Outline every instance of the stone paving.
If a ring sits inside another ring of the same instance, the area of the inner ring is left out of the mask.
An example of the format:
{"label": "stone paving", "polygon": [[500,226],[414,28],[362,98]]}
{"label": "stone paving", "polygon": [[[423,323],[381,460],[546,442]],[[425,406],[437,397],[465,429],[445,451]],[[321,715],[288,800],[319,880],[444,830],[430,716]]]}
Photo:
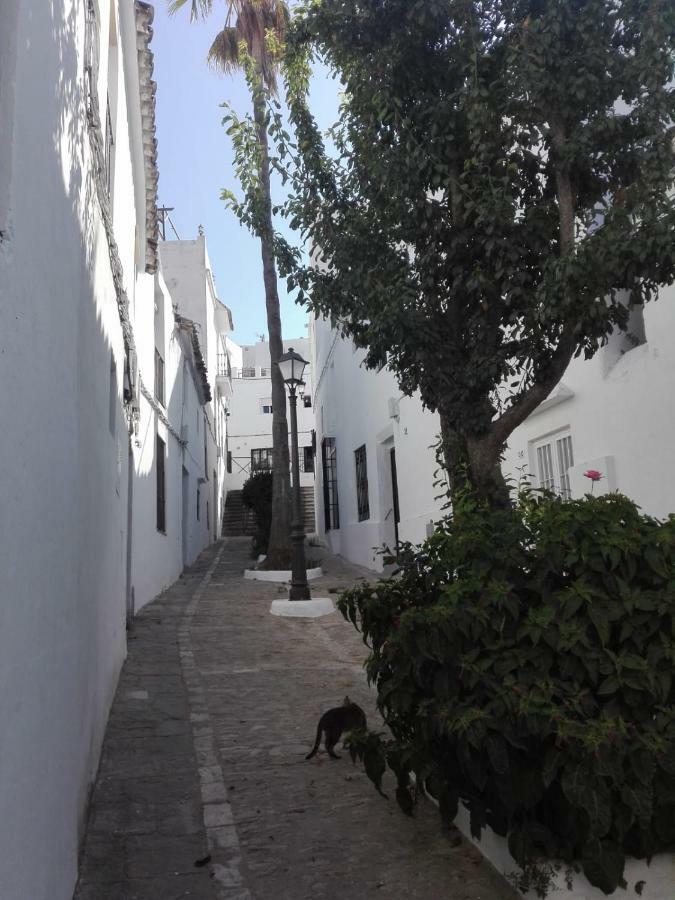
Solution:
{"label": "stone paving", "polygon": [[[345,752],[339,762],[322,753],[306,762],[320,714],[348,694],[364,708],[372,724],[376,722],[373,692],[368,688],[362,666],[366,650],[355,630],[337,614],[314,620],[277,618],[268,614],[272,599],[287,595],[285,587],[242,579],[250,540],[231,538],[205,552],[191,571],[137,616],[108,728],[74,900],[371,900],[513,900],[515,893],[472,847],[441,828],[436,810],[422,800],[413,819],[403,816],[393,799],[383,800]],[[314,596],[329,596],[368,573],[333,557],[323,559],[325,577],[311,583]]]}

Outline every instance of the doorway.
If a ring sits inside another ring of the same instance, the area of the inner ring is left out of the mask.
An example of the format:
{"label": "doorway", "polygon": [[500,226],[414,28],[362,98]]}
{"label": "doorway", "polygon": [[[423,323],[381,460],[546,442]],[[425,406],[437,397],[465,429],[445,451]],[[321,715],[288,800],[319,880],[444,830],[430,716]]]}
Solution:
{"label": "doorway", "polygon": [[395,446],[390,449],[390,469],[393,507],[395,542],[395,554],[398,559],[399,531],[400,514],[397,476],[396,457]]}

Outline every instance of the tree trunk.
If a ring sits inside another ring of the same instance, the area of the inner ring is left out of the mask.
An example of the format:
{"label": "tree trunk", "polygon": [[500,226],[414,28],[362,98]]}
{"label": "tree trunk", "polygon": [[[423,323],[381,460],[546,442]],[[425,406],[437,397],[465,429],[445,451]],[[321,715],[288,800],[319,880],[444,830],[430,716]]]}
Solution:
{"label": "tree trunk", "polygon": [[471,489],[480,498],[487,501],[491,506],[503,508],[511,504],[509,491],[501,471],[501,457],[502,447],[494,439],[488,426],[482,437],[469,437],[461,433],[447,415],[440,410],[442,450],[443,461],[447,473],[450,497],[458,490],[465,488]]}
{"label": "tree trunk", "polygon": [[262,91],[255,91],[253,98],[254,116],[260,148],[260,175],[263,199],[262,230],[260,237],[266,303],[272,388],[273,472],[272,521],[267,556],[264,567],[270,569],[289,569],[291,561],[290,516],[291,499],[288,430],[286,411],[286,389],[277,363],[283,353],[282,332],[276,270],[273,247],[273,231],[269,156],[264,97]]}
{"label": "tree trunk", "polygon": [[[570,323],[560,335],[556,348],[538,373],[533,384],[514,405],[496,419],[491,404],[486,401],[483,419],[484,426],[477,435],[468,436],[455,426],[454,421],[440,409],[443,459],[448,475],[450,494],[463,487],[469,487],[480,497],[488,501],[491,505],[503,508],[511,502],[508,488],[501,471],[501,458],[504,446],[510,435],[551,392],[559,382],[573,357],[577,344],[574,323]],[[575,243],[575,189],[565,157],[566,137],[564,123],[553,114],[550,123],[559,217],[559,254],[562,259],[573,254]],[[460,199],[456,191],[451,191],[454,215],[459,207]]]}

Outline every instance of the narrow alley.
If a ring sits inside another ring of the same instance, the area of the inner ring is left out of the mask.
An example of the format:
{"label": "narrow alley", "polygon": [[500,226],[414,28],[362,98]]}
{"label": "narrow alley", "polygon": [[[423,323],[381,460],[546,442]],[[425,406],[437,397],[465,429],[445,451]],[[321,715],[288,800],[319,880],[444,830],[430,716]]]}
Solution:
{"label": "narrow alley", "polygon": [[[362,667],[365,649],[356,632],[337,614],[314,620],[275,618],[268,613],[271,601],[286,591],[283,586],[243,580],[249,539],[229,539],[208,549],[177,583],[140,613],[134,622],[129,649],[110,718],[93,799],[76,900],[174,900],[185,897],[214,900],[414,900],[507,900],[514,895],[506,883],[465,841],[454,847],[431,804],[421,801],[414,819],[405,818],[393,800],[380,797],[346,752],[338,762],[323,754],[306,762],[320,714],[349,694],[374,719],[374,694],[368,689]],[[314,595],[329,595],[364,573],[332,556],[323,560],[325,575],[312,585]]]}

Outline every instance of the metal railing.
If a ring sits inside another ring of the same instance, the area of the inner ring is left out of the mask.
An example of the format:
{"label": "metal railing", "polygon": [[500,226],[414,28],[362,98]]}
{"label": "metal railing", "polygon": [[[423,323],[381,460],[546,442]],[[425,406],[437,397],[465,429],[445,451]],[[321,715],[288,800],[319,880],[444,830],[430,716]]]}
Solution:
{"label": "metal railing", "polygon": [[232,378],[232,370],[229,357],[226,353],[219,353],[217,357],[217,375],[221,377],[225,377]]}

